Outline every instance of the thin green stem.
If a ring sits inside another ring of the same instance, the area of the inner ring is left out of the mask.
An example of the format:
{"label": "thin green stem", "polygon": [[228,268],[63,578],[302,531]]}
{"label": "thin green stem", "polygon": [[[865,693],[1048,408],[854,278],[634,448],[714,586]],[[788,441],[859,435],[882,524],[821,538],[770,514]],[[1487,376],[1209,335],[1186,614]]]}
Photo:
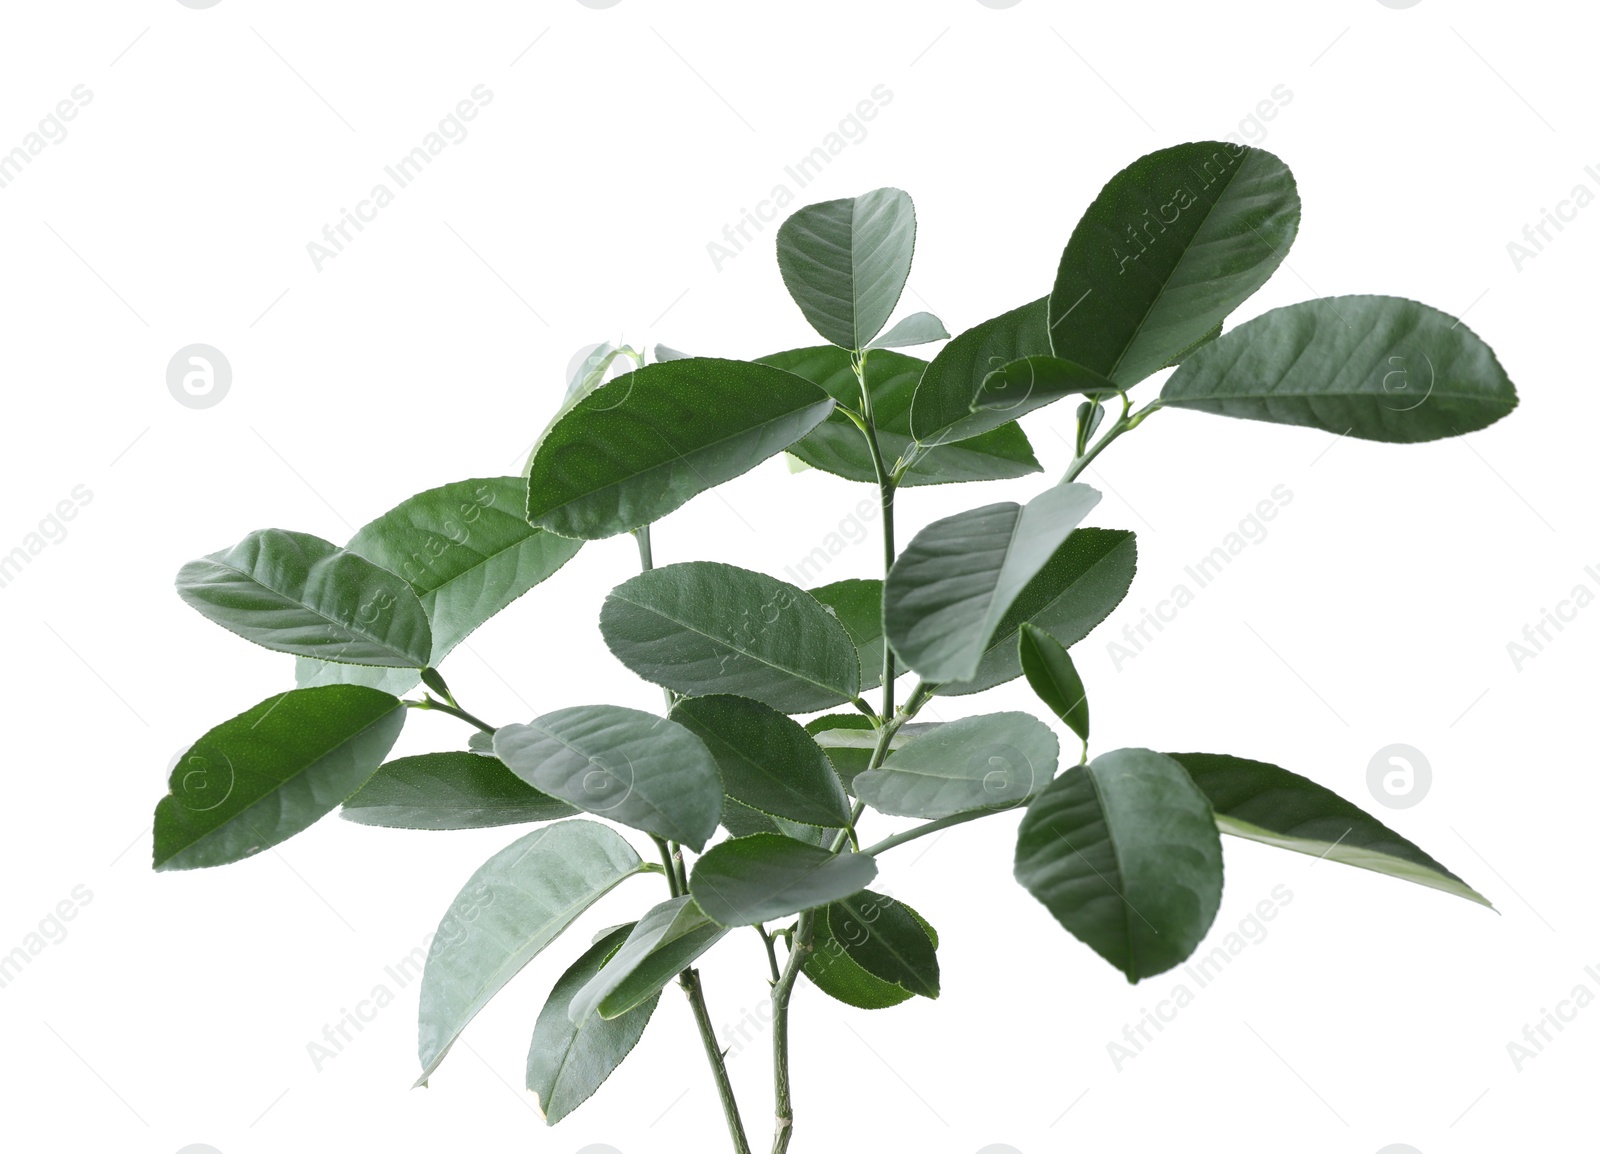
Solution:
{"label": "thin green stem", "polygon": [[433,710],[443,712],[475,726],[481,731],[492,735],[497,728],[460,708],[440,701],[426,694],[422,700],[405,699],[402,703],[409,708],[421,710]]}
{"label": "thin green stem", "polygon": [[674,898],[681,896],[683,892],[680,887],[678,875],[674,867],[674,855],[672,849],[667,841],[655,835],[651,835],[653,841],[657,847],[668,881],[670,894]]}
{"label": "thin green stem", "polygon": [[773,1154],[786,1154],[793,1134],[793,1114],[788,1055],[788,1009],[793,988],[806,959],[813,950],[813,913],[808,911],[800,914],[783,970],[773,985],[771,996],[773,1041],[775,1129],[772,1148]]}
{"label": "thin green stem", "polygon": [[1063,484],[1074,481],[1103,450],[1125,433],[1137,427],[1150,415],[1164,407],[1158,398],[1136,412],[1132,411],[1128,398],[1123,394],[1123,412],[1100,439],[1084,453],[1075,457],[1062,479]]}
{"label": "thin green stem", "polygon": [[980,809],[939,818],[886,838],[859,852],[869,855],[875,855],[935,832],[1000,812],[1006,812],[1002,809]]}
{"label": "thin green stem", "polygon": [[744,1128],[721,1048],[716,1038],[705,1001],[698,971],[691,967],[679,973],[679,981],[690,1003],[705,1051],[711,1064],[730,1135],[736,1154],[750,1154],[751,1149]]}
{"label": "thin green stem", "polygon": [[769,963],[769,968],[773,985],[781,980],[781,972],[777,957],[775,945],[777,934],[770,934],[761,924],[753,927],[760,936],[764,944]]}

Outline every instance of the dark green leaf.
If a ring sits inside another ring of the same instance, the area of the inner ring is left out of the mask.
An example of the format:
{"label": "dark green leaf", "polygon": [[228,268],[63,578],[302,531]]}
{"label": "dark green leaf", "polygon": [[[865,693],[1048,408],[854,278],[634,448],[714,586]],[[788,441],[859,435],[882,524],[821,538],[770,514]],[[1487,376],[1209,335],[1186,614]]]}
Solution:
{"label": "dark green leaf", "polygon": [[496,758],[472,752],[455,751],[410,756],[383,764],[364,786],[345,802],[340,815],[347,820],[366,825],[412,829],[462,829],[547,821],[571,816],[579,811],[530,787]]}
{"label": "dark green leaf", "polygon": [[765,814],[730,797],[724,797],[722,825],[736,838],[758,833],[777,833],[817,846],[830,844],[836,830],[795,822]]}
{"label": "dark green leaf", "polygon": [[1243,418],[1318,428],[1335,434],[1396,443],[1427,441],[1482,429],[1508,414],[1517,405],[1516,391],[1489,346],[1458,320],[1418,302],[1385,296],[1349,296],[1318,299],[1275,309],[1237,327],[1191,355],[1164,384],[1161,400],[1166,405]]}
{"label": "dark green leaf", "polygon": [[920,311],[904,317],[887,332],[882,334],[869,343],[868,348],[892,348],[916,346],[950,338],[949,334],[936,316],[929,312]]}
{"label": "dark green leaf", "polygon": [[1183,765],[1212,806],[1220,831],[1282,848],[1348,864],[1438,889],[1489,907],[1489,901],[1429,855],[1350,802],[1306,778],[1271,764],[1218,754],[1182,753],[1167,755]]}
{"label": "dark green leaf", "polygon": [[728,930],[711,922],[687,894],[655,905],[633,928],[613,958],[574,995],[568,1007],[568,1018],[575,1023],[596,1016],[609,1020],[624,1016],[654,997],[664,985],[724,936]]}
{"label": "dark green leaf", "polygon": [[1049,634],[1033,625],[1025,623],[1019,629],[1019,658],[1022,669],[1031,687],[1039,698],[1087,745],[1089,738],[1089,710],[1085,689],[1067,650]]}
{"label": "dark green leaf", "polygon": [[909,990],[874,976],[861,967],[847,952],[843,943],[834,938],[828,926],[827,906],[814,914],[812,952],[807,956],[802,971],[808,979],[826,994],[846,1004],[863,1009],[881,1009],[900,1004],[915,996]]}
{"label": "dark green leaf", "polygon": [[199,868],[237,861],[277,844],[303,830],[357,792],[382,762],[403,728],[405,709],[395,697],[362,686],[330,686],[280,693],[209,731],[184,753],[170,774],[169,793],[155,809],[153,865],[158,870]]}
{"label": "dark green leaf", "polygon": [[431,943],[420,991],[418,1046],[422,1072],[417,1084],[425,1084],[458,1036],[496,992],[597,900],[626,878],[645,869],[637,854],[620,835],[599,823],[573,819],[533,830],[488,859],[471,877],[446,912]]}
{"label": "dark green leaf", "polygon": [[571,538],[601,538],[642,527],[668,514],[697,494],[740,475],[805,435],[831,413],[834,401],[812,382],[766,365],[710,358],[687,358],[646,366],[613,379],[583,398],[550,430],[534,458],[529,477],[527,519],[535,525]]}
{"label": "dark green leaf", "polygon": [[575,1023],[569,1017],[569,1006],[575,994],[589,982],[618,950],[633,927],[629,924],[607,933],[565,971],[552,990],[537,1019],[527,1059],[526,1086],[533,1093],[546,1123],[553,1126],[589,1098],[631,1052],[648,1024],[659,998],[653,995],[630,1012],[611,1021],[592,1014]]}
{"label": "dark green leaf", "polygon": [[841,827],[849,823],[849,799],[825,754],[798,722],[753,699],[732,695],[714,695],[681,699],[673,708],[671,718],[695,733],[705,744],[719,768],[724,790],[731,797],[766,814],[821,827]]}
{"label": "dark green leaf", "polygon": [[1211,924],[1220,904],[1223,876],[1220,843],[1209,804],[1181,765],[1164,755],[1137,748],[1110,752],[1063,774],[1031,802],[1019,828],[1014,875],[1063,925],[1134,982],[1170,969],[1188,958]]}
{"label": "dark green leaf", "polygon": [[1050,356],[1032,356],[1008,363],[985,377],[971,404],[973,413],[990,412],[1015,420],[1066,396],[1080,394],[1099,399],[1116,396],[1116,386],[1100,375],[1073,362]]}
{"label": "dark green leaf", "polygon": [[1002,809],[1019,805],[1048,785],[1056,770],[1060,746],[1052,730],[1030,715],[1016,711],[974,716],[946,723],[891,752],[880,767],[855,777],[852,788],[860,799],[881,813],[932,819],[983,809]]}
{"label": "dark green leaf", "polygon": [[730,927],[755,924],[820,906],[852,894],[869,884],[878,871],[871,856],[854,853],[837,854],[775,834],[757,834],[718,843],[696,862],[690,878],[690,892],[705,914],[718,924]]}
{"label": "dark green leaf", "polygon": [[360,556],[309,534],[270,529],[251,533],[233,547],[188,563],[179,572],[176,585],[182,599],[218,625],[267,648],[326,660],[378,666],[421,668],[428,665],[433,643],[427,613],[406,581]]}
{"label": "dark green leaf", "polygon": [[[1021,427],[1004,419],[992,422],[989,431],[956,444],[939,446],[916,454],[914,463],[901,475],[901,487],[1014,478],[1039,471],[1039,465]],[[910,405],[927,363],[909,356],[883,350],[867,356],[864,371],[873,400],[874,422],[881,451],[891,466],[911,454],[915,444],[910,434]],[[790,448],[790,452],[808,465],[854,481],[876,483],[876,473],[864,435],[848,416],[836,409],[831,416]],[[860,409],[860,387],[850,363],[850,354],[831,345],[780,352],[760,360],[815,382],[842,404]]]}
{"label": "dark green leaf", "polygon": [[720,821],[723,788],[715,761],[699,738],[678,723],[641,711],[608,705],[570,707],[543,715],[527,725],[505,725],[494,732],[494,752],[514,774],[533,787],[591,813],[669,840],[682,842],[698,850],[714,833]]}
{"label": "dark green leaf", "polygon": [[1016,598],[991,639],[973,680],[939,685],[942,696],[976,693],[1020,676],[1016,631],[1023,622],[1034,624],[1069,646],[1077,643],[1109,615],[1129,590],[1136,568],[1136,540],[1130,531],[1098,528],[1077,528]]}
{"label": "dark green leaf", "polygon": [[891,898],[866,890],[826,906],[826,916],[831,937],[842,944],[852,960],[873,976],[930,999],[939,996],[939,968],[935,947],[919,918],[907,907]]}
{"label": "dark green leaf", "polygon": [[900,189],[883,188],[852,198],[813,204],[796,211],[780,227],[777,237],[777,259],[786,286],[808,321],[825,339],[845,349],[861,350],[881,331],[898,302],[912,263],[916,225],[912,199]]}
{"label": "dark green leaf", "polygon": [[716,562],[685,562],[646,571],[613,589],[603,605],[600,624],[606,643],[622,663],[643,678],[689,696],[736,692],[787,713],[815,712],[853,699],[859,692],[859,659],[854,645],[842,624],[805,591],[766,575]]}
{"label": "dark green leaf", "polygon": [[882,581],[875,579],[847,579],[809,590],[814,598],[833,611],[857,648],[861,670],[861,691],[864,692],[881,684],[885,641],[883,634]]}
{"label": "dark green leaf", "polygon": [[1291,172],[1278,158],[1262,150],[1218,142],[1196,142],[1165,149],[1140,158],[1111,179],[1081,219],[1063,253],[1049,302],[1052,352],[1129,387],[1172,362],[1193,347],[1272,275],[1296,237],[1301,206]]}
{"label": "dark green leaf", "polygon": [[1042,298],[961,332],[931,361],[916,388],[910,414],[911,433],[925,446],[942,445],[978,435],[1010,420],[1005,414],[987,411],[974,413],[971,406],[978,389],[989,373],[1024,357],[1052,354],[1048,331],[1047,300]]}
{"label": "dark green leaf", "polygon": [[1022,507],[1007,501],[939,519],[916,534],[889,572],[884,591],[884,617],[887,636],[899,657],[928,682],[971,680],[1012,603],[1050,560],[1076,526],[1098,502],[1101,494],[1086,485],[1071,483],[1049,488]]}

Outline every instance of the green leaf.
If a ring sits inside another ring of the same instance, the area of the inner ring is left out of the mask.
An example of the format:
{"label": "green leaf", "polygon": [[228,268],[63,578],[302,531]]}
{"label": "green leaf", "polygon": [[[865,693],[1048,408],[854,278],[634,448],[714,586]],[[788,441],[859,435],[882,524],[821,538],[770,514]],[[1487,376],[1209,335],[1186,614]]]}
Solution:
{"label": "green leaf", "polygon": [[843,827],[849,823],[850,805],[844,789],[825,754],[798,722],[751,698],[721,694],[680,699],[672,709],[671,717],[697,735],[715,759],[726,795],[763,813],[821,827]]}
{"label": "green leaf", "polygon": [[876,579],[846,579],[808,590],[811,595],[830,610],[843,626],[857,648],[861,673],[860,691],[864,692],[881,684],[884,653],[882,598],[883,581]]}
{"label": "green leaf", "polygon": [[359,791],[345,802],[340,815],[346,820],[371,826],[434,830],[475,828],[556,820],[579,812],[573,807],[531,788],[497,759],[465,750],[410,756],[383,764]]}
{"label": "green leaf", "polygon": [[698,736],[675,722],[637,710],[607,705],[570,707],[541,716],[528,725],[505,725],[494,732],[494,752],[516,776],[535,788],[586,811],[669,840],[679,841],[698,850],[715,832],[720,821],[723,790],[716,763]]}
{"label": "green leaf", "polygon": [[1325,858],[1438,889],[1493,908],[1489,901],[1429,855],[1350,802],[1310,780],[1271,764],[1219,754],[1181,753],[1167,755],[1182,764],[1211,805],[1220,831],[1281,848]]}
{"label": "green leaf", "polygon": [[607,933],[565,971],[553,988],[538,1016],[527,1059],[526,1086],[533,1094],[547,1125],[555,1125],[590,1097],[631,1052],[647,1026],[659,999],[654,995],[628,1013],[611,1020],[590,1015],[575,1023],[568,1015],[573,996],[596,975],[621,946],[632,928],[631,924]]}
{"label": "green leaf", "polygon": [[1270,311],[1237,327],[1191,355],[1167,380],[1160,399],[1164,405],[1275,423],[1313,427],[1337,434],[1394,443],[1427,441],[1482,429],[1508,414],[1518,404],[1515,389],[1489,346],[1457,319],[1417,302],[1386,296],[1346,296],[1312,300]]}
{"label": "green leaf", "polygon": [[826,915],[831,937],[840,942],[853,961],[874,977],[894,984],[914,994],[933,999],[939,996],[939,968],[935,947],[920,919],[907,907],[891,898],[866,890],[826,906]]}
{"label": "green leaf", "polygon": [[642,527],[672,512],[697,494],[743,474],[805,435],[831,413],[834,401],[815,384],[771,366],[712,358],[687,358],[644,366],[606,383],[579,401],[547,434],[532,463],[528,485],[527,520],[534,525],[571,538],[603,538]]}
{"label": "green leaf", "polygon": [[708,919],[689,895],[682,895],[656,905],[637,923],[607,965],[574,994],[567,1011],[571,1022],[581,1022],[596,1016],[605,1019],[620,1018],[656,996],[663,986],[729,932]]}
{"label": "green leaf", "polygon": [[1209,804],[1182,766],[1165,755],[1142,749],[1123,749],[1102,755],[1085,766],[1071,768],[1032,801],[1019,827],[1014,876],[1064,927],[1135,982],[1173,968],[1189,956],[1211,925],[1220,903],[1223,878],[1220,842]]}
{"label": "green leaf", "polygon": [[[855,777],[867,769],[878,740],[878,731],[872,720],[861,713],[824,715],[807,722],[805,728],[824,751],[848,790],[852,790]],[[938,728],[944,723],[904,723],[891,739],[890,750],[899,749],[915,738]]]}
{"label": "green leaf", "polygon": [[1022,507],[1008,501],[986,506],[936,521],[916,534],[889,572],[884,591],[884,619],[888,640],[902,660],[929,682],[962,681],[976,676],[981,659],[1013,602],[1100,499],[1100,493],[1086,485],[1071,483],[1049,488]]}
{"label": "green leaf", "polygon": [[777,236],[777,259],[786,286],[809,323],[829,342],[849,350],[861,350],[883,329],[898,302],[912,263],[916,226],[912,199],[900,189],[882,188],[854,198],[817,203],[795,211],[780,227]]}
{"label": "green leaf", "polygon": [[1021,804],[1044,788],[1055,774],[1060,745],[1050,728],[1027,713],[1004,712],[964,718],[943,724],[891,752],[880,767],[855,777],[852,788],[861,800],[881,813],[932,819],[983,809],[1006,809]]}
{"label": "green leaf", "polygon": [[860,674],[857,650],[841,623],[805,591],[763,574],[715,562],[684,562],[647,571],[612,589],[603,606],[599,625],[607,645],[623,664],[645,679],[691,697],[730,692],[750,697],[786,713],[816,712],[849,701],[859,693]]}
{"label": "green leaf", "polygon": [[1019,658],[1022,669],[1034,693],[1087,745],[1089,738],[1089,710],[1085,689],[1066,648],[1045,631],[1025,622],[1019,629]]}
{"label": "green leaf", "polygon": [[972,412],[972,402],[985,378],[993,371],[1024,357],[1052,354],[1049,337],[1046,299],[1042,298],[981,323],[957,335],[929,364],[916,388],[910,414],[911,434],[925,446],[942,445],[975,436],[1010,420],[1009,416],[992,411]]}
{"label": "green leaf", "polygon": [[433,642],[425,609],[406,581],[359,556],[309,534],[270,529],[251,533],[233,547],[185,564],[175,582],[181,598],[209,619],[240,636],[271,649],[332,661],[419,669],[428,665]]}
{"label": "green leaf", "polygon": [[280,693],[207,732],[183,754],[170,775],[169,792],[155,808],[153,866],[158,870],[201,868],[242,860],[298,834],[358,791],[384,759],[403,727],[405,709],[395,697],[361,686],[328,686]]}
{"label": "green leaf", "polygon": [[1098,528],[1080,528],[1072,532],[1039,573],[1023,589],[1001,621],[979,663],[977,675],[968,681],[941,684],[936,691],[944,696],[976,693],[1020,676],[1017,634],[1021,623],[1032,623],[1068,646],[1076,644],[1107,617],[1127,593],[1135,573],[1137,556],[1133,532]]}
{"label": "green leaf", "polygon": [[950,336],[939,319],[930,312],[920,311],[904,317],[887,331],[870,342],[866,348],[892,348],[916,346],[946,339]]}
{"label": "green leaf", "polygon": [[[1020,426],[1001,419],[988,431],[958,444],[940,446],[915,454],[914,463],[901,475],[901,487],[1014,478],[1039,471],[1039,465]],[[864,370],[871,396],[880,450],[891,466],[912,456],[915,445],[910,432],[910,405],[928,362],[885,350],[867,356]],[[862,430],[842,411],[838,410],[789,449],[791,453],[806,464],[850,480],[876,484],[876,471]],[[850,354],[834,346],[817,346],[769,355],[758,362],[790,371],[818,384],[843,405],[860,409],[860,387],[850,363]],[[855,524],[864,534],[859,507]]]}
{"label": "green leaf", "polygon": [[297,688],[309,688],[326,685],[351,684],[377,689],[397,697],[404,696],[420,682],[419,670],[415,668],[389,668],[361,665],[354,665],[297,656],[295,660],[295,683]]}
{"label": "green leaf", "polygon": [[422,1069],[417,1085],[425,1084],[458,1036],[495,994],[588,908],[618,884],[646,867],[621,835],[598,823],[573,819],[531,831],[488,859],[472,876],[448,908],[430,947],[421,984],[417,1051]]}
{"label": "green leaf", "polygon": [[1099,374],[1073,362],[1050,356],[1032,356],[1008,363],[985,377],[971,403],[973,413],[989,412],[1001,415],[1007,419],[1016,419],[1069,395],[1085,395],[1096,400],[1116,396],[1117,386]]}
{"label": "green leaf", "polygon": [[805,960],[802,971],[809,980],[826,994],[846,1004],[863,1009],[884,1009],[903,1003],[915,996],[907,989],[874,976],[863,968],[848,953],[844,944],[833,936],[828,926],[828,906],[814,914],[812,951]]}
{"label": "green leaf", "polygon": [[1272,275],[1296,237],[1301,207],[1292,174],[1278,158],[1260,149],[1217,142],[1194,142],[1143,156],[1111,179],[1078,223],[1063,253],[1048,305],[1053,354],[1100,373],[1126,388],[1166,366],[1192,348]]}
{"label": "green leaf", "polygon": [[830,844],[836,830],[791,821],[763,813],[725,795],[722,819],[723,826],[733,837],[742,837],[757,833],[776,833],[817,846]]}
{"label": "green leaf", "polygon": [[826,904],[848,896],[867,886],[877,874],[876,862],[869,856],[856,853],[836,853],[775,834],[757,834],[718,843],[697,860],[690,878],[690,892],[705,914],[718,924],[731,927],[756,924]]}
{"label": "green leaf", "polygon": [[583,543],[535,528],[524,519],[526,481],[515,476],[459,481],[417,494],[357,531],[345,548],[406,579],[421,600],[431,623],[433,642],[429,664],[436,668],[450,651],[477,628],[558,570],[581,549]]}

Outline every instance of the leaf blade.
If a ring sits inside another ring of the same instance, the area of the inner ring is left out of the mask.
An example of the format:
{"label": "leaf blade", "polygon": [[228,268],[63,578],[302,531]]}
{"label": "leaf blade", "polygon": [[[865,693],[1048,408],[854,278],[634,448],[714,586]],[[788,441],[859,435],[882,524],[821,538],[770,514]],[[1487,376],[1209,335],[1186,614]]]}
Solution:
{"label": "leaf blade", "polygon": [[797,210],[778,228],[777,257],[784,283],[809,323],[829,342],[849,350],[861,350],[882,330],[900,297],[911,266],[916,225],[911,198],[899,189],[881,188],[854,198],[817,203]]}
{"label": "leaf blade", "polygon": [[876,875],[877,867],[871,856],[855,853],[836,854],[777,834],[760,833],[718,843],[696,862],[690,877],[690,893],[708,918],[722,926],[734,927],[759,923],[817,907],[848,896],[867,886]]}
{"label": "leaf blade", "polygon": [[944,723],[891,751],[878,768],[858,774],[851,783],[857,797],[880,813],[934,820],[976,810],[1009,808],[1022,804],[1046,787],[1056,771],[1060,746],[1052,730],[1028,714],[1014,711],[974,716]]}
{"label": "leaf blade", "polygon": [[510,771],[499,759],[472,752],[456,751],[409,756],[384,763],[353,796],[345,801],[340,816],[353,823],[390,828],[441,830],[477,828],[560,819],[578,814],[577,808],[534,789]]}

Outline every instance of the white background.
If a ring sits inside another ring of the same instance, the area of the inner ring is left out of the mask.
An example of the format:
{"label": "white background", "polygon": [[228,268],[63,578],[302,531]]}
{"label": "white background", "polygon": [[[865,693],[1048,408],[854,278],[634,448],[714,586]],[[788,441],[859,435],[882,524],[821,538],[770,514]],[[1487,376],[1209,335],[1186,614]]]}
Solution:
{"label": "white background", "polygon": [[[845,1009],[802,982],[795,1001],[797,1151],[839,1149],[1375,1152],[1398,1142],[1426,1153],[1581,1148],[1600,1040],[1600,1007],[1585,1010],[1518,1072],[1506,1047],[1600,963],[1593,898],[1593,709],[1600,609],[1586,610],[1519,672],[1506,647],[1600,563],[1592,512],[1594,268],[1600,210],[1582,212],[1518,270],[1506,247],[1581,182],[1600,193],[1591,43],[1582,5],[1265,3],[1135,5],[815,2],[344,4],[126,0],[68,5],[8,2],[0,29],[0,151],[19,143],[80,83],[93,98],[0,195],[7,404],[0,553],[18,545],[79,484],[93,499],[1,594],[7,741],[0,953],[20,944],[78,885],[93,897],[0,995],[0,1089],[11,1150],[533,1150],[702,1151],[726,1148],[719,1112],[683,999],[670,990],[638,1051],[592,1103],[546,1131],[520,1088],[527,1038],[545,990],[592,932],[658,899],[647,879],[623,887],[505,990],[423,1091],[414,1091],[414,986],[318,1071],[306,1049],[427,934],[466,876],[515,831],[426,834],[360,828],[332,819],[244,865],[153,875],[148,820],[174,755],[208,727],[290,684],[292,663],[209,626],[171,593],[179,564],[270,525],[337,539],[413,492],[459,478],[510,473],[559,400],[570,358],[596,340],[662,341],[693,353],[748,357],[816,341],[778,279],[770,225],[719,271],[706,248],[880,84],[893,97],[798,202],[899,185],[916,197],[920,243],[903,309],[932,308],[954,332],[1042,295],[1077,216],[1116,169],[1158,146],[1238,132],[1292,165],[1306,208],[1289,262],[1232,320],[1311,296],[1370,291],[1412,296],[1461,315],[1495,347],[1523,396],[1513,416],[1468,439],[1395,447],[1173,411],[1149,420],[1084,477],[1107,493],[1093,520],[1138,531],[1141,571],[1128,601],[1075,652],[1094,706],[1095,748],[1213,749],[1281,763],[1364,803],[1490,896],[1500,913],[1371,874],[1230,840],[1217,942],[1279,884],[1294,896],[1268,930],[1120,1072],[1106,1045],[1173,990],[1178,973],[1130,987],[1010,880],[1013,816],[967,826],[898,853],[883,880],[942,930],[943,996],[872,1015]],[[660,696],[611,659],[594,624],[604,591],[636,570],[632,542],[598,542],[464,646],[446,670],[468,708],[502,722],[593,700],[657,708]],[[710,557],[781,574],[833,531],[868,489],[772,461],[657,526],[657,562]],[[1294,495],[1260,540],[1120,672],[1105,646],[1281,483]],[[306,249],[479,84],[494,98],[418,180],[319,272]],[[928,520],[986,500],[1029,497],[1067,464],[1070,405],[1027,419],[1045,474],[1011,483],[904,492],[902,541]],[[704,964],[714,1021],[731,1028],[766,992],[756,935],[734,934]],[[167,360],[194,341],[221,348],[234,368],[230,394],[205,411],[179,406],[165,385]],[[1397,741],[1424,752],[1434,783],[1418,806],[1385,810],[1366,791],[1368,760]],[[766,1036],[730,1059],[756,1146],[768,1141]],[[398,749],[458,748],[467,731],[447,716],[413,714]],[[820,581],[876,573],[871,541],[843,551]],[[933,713],[1034,706],[1017,685]],[[1270,122],[1246,119],[1281,84],[1293,95]]]}

